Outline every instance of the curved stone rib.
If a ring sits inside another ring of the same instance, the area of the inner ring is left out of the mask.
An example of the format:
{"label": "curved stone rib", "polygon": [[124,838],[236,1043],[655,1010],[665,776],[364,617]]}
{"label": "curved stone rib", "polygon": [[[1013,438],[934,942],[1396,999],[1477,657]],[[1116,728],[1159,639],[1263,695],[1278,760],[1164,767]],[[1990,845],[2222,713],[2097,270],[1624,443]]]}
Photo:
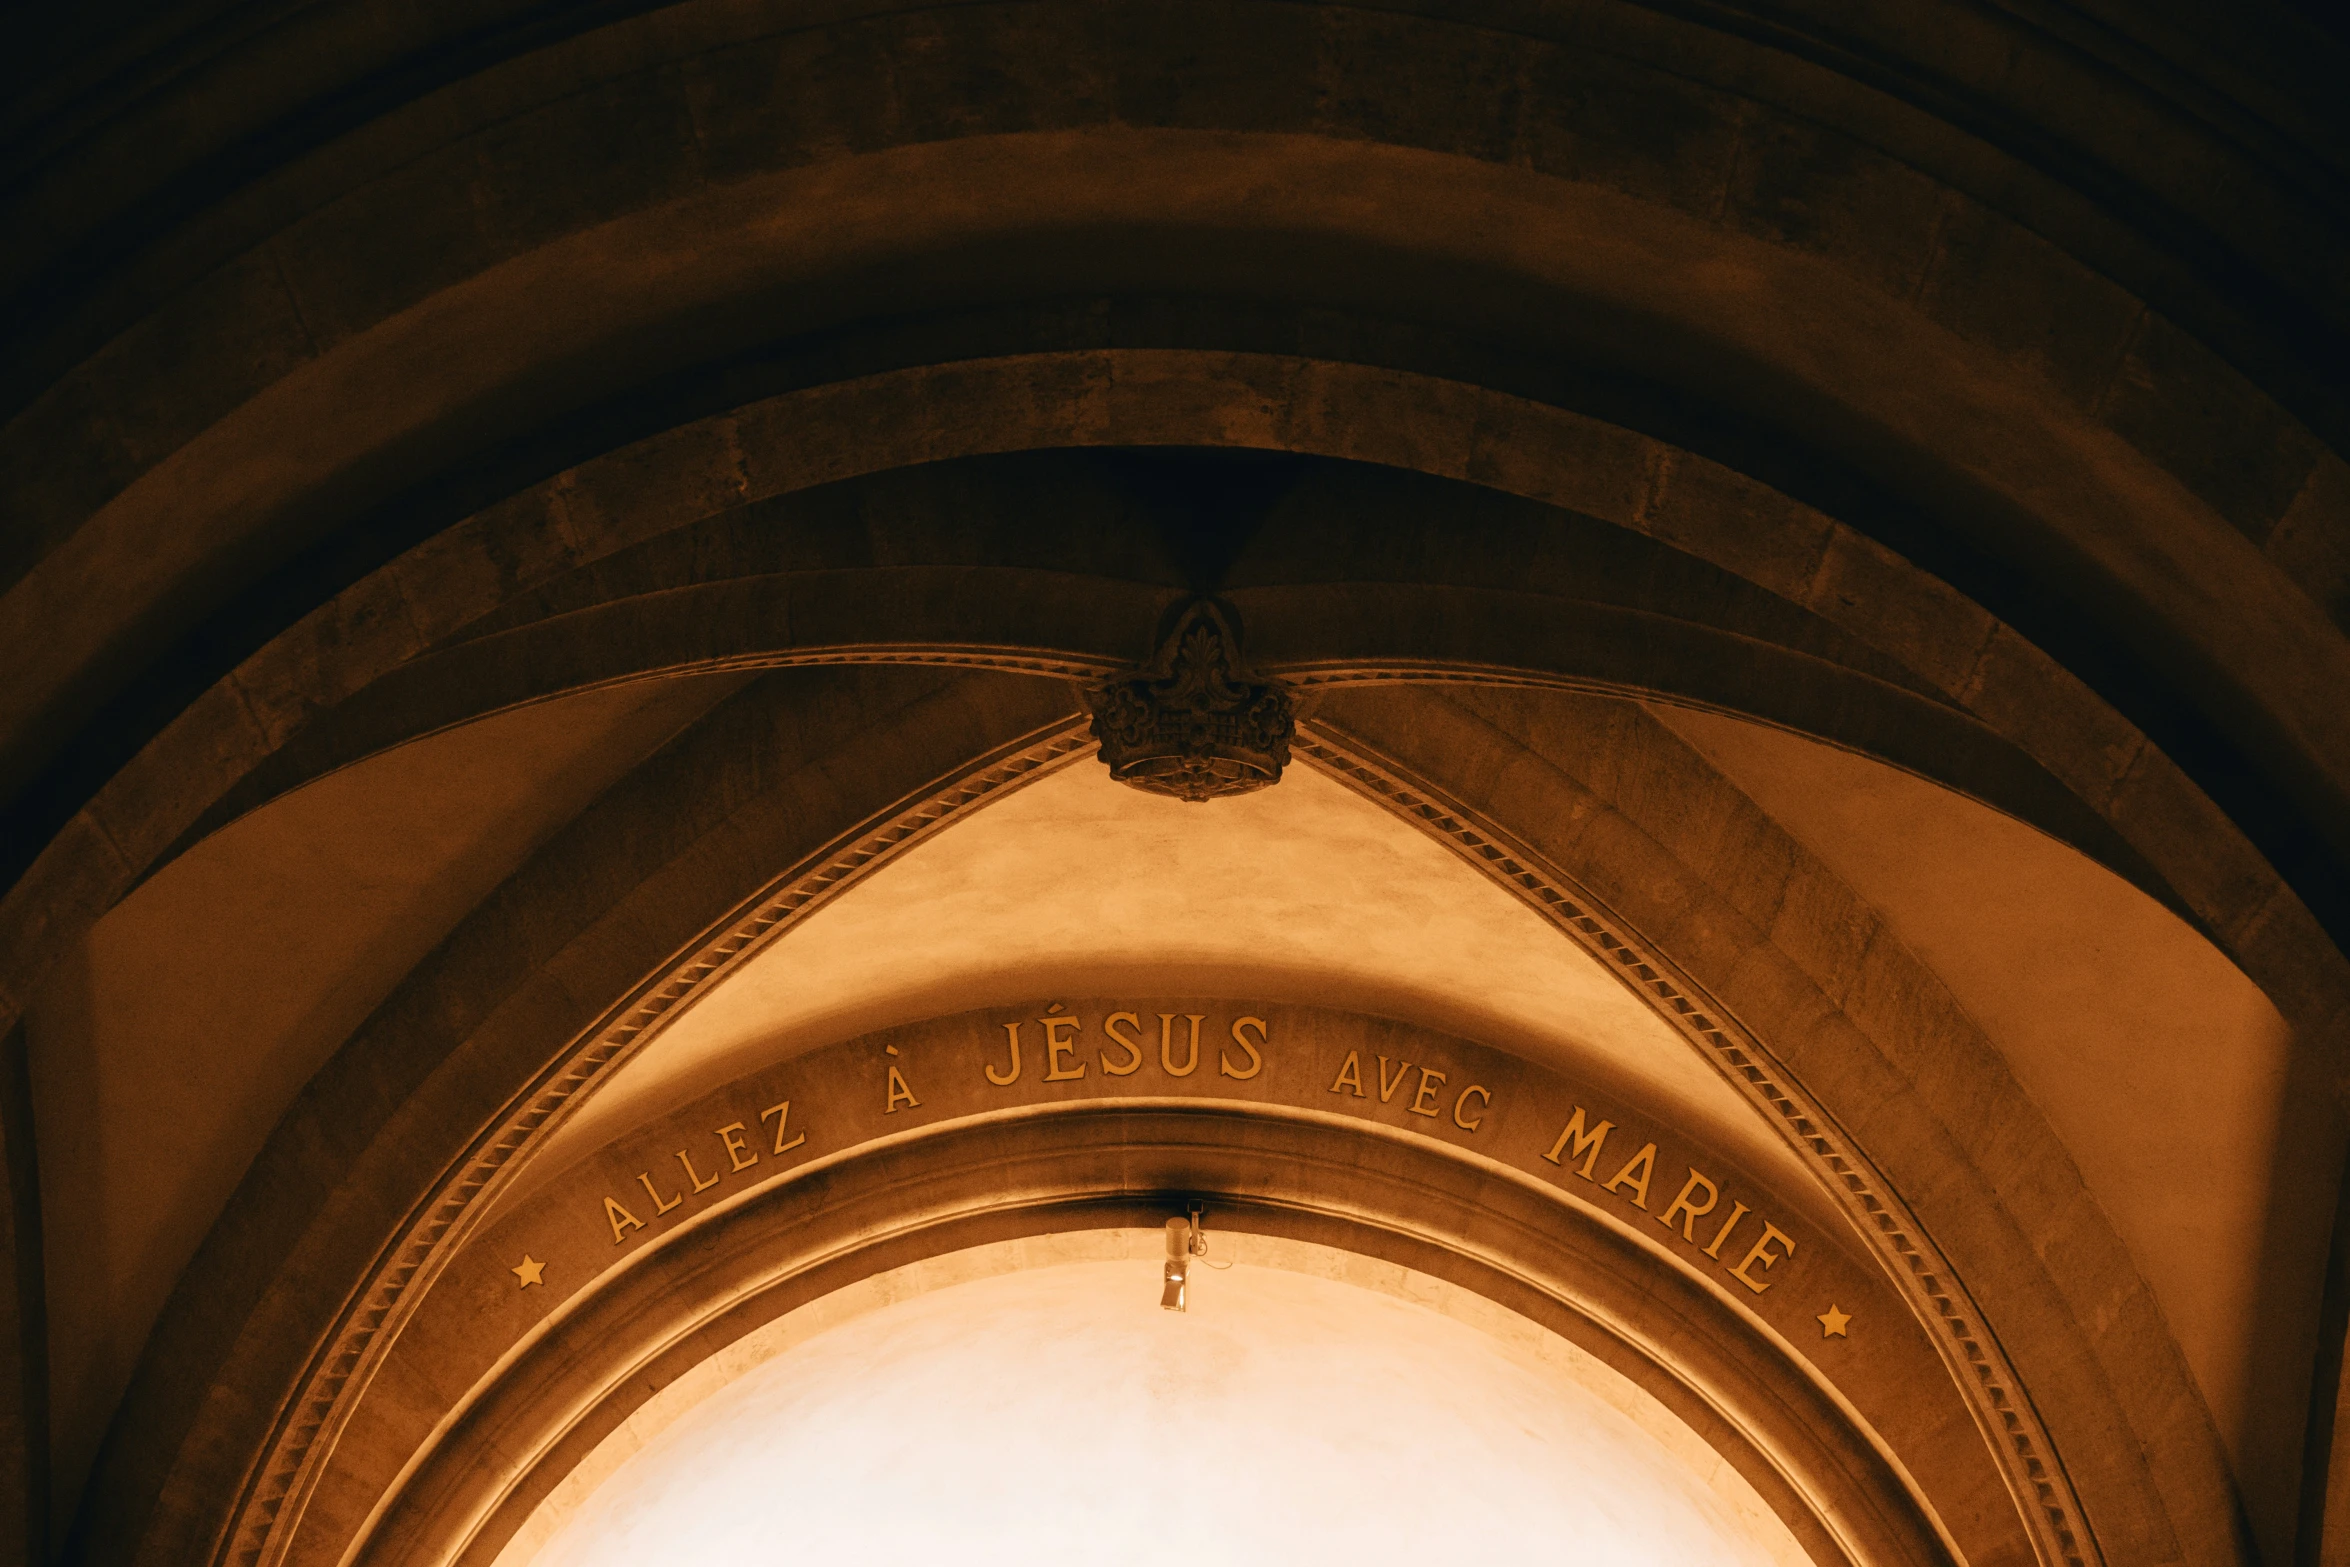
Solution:
{"label": "curved stone rib", "polygon": [[1953,1267],[1891,1184],[1771,1049],[1698,985],[1568,877],[1476,819],[1474,814],[1365,748],[1324,730],[1305,729],[1296,740],[1296,750],[1350,787],[1416,823],[1481,868],[1594,956],[1690,1043],[1783,1137],[1835,1199],[1932,1334],[2024,1516],[2045,1567],[2102,1567],[2103,1558],[2049,1433],[2009,1359]]}
{"label": "curved stone rib", "polygon": [[283,1560],[332,1443],[416,1301],[487,1211],[520,1156],[554,1129],[595,1087],[720,977],[842,890],[968,810],[1080,756],[1090,747],[1074,721],[1006,745],[957,782],[850,834],[785,877],[668,970],[608,1014],[517,1097],[425,1200],[349,1302],[310,1365],[249,1475],[229,1528],[211,1558],[225,1567],[271,1567]]}

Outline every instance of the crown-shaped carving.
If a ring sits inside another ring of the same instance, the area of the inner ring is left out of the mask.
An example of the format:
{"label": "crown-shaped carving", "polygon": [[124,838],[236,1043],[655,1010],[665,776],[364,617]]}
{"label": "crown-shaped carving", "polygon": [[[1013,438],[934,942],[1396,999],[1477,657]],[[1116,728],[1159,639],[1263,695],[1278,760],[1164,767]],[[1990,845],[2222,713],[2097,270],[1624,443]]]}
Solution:
{"label": "crown-shaped carving", "polygon": [[1132,675],[1114,679],[1089,693],[1093,732],[1113,778],[1141,789],[1196,802],[1249,791],[1275,783],[1288,761],[1294,719],[1288,694],[1279,684],[1245,679],[1235,627],[1213,600],[1199,599],[1184,612],[1155,657]]}

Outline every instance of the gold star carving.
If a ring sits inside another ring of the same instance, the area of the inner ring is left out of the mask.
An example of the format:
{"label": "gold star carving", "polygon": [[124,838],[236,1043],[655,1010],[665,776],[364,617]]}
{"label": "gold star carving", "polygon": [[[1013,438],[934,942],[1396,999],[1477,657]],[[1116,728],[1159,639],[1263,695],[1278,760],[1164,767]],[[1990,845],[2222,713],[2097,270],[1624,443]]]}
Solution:
{"label": "gold star carving", "polygon": [[1849,1314],[1842,1312],[1832,1303],[1827,1311],[1816,1318],[1823,1326],[1823,1339],[1827,1337],[1849,1337],[1847,1330],[1851,1319]]}
{"label": "gold star carving", "polygon": [[546,1264],[533,1258],[526,1253],[520,1264],[508,1270],[515,1274],[520,1281],[519,1288],[526,1288],[536,1285],[544,1285],[543,1274]]}

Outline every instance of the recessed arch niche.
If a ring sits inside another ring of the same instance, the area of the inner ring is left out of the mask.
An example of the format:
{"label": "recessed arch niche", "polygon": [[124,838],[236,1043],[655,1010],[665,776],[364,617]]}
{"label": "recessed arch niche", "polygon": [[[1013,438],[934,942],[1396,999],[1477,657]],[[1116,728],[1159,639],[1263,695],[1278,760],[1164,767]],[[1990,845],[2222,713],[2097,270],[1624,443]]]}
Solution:
{"label": "recessed arch niche", "polygon": [[[1574,1345],[1632,1384],[1741,1478],[1728,1493],[1754,1492],[1813,1561],[1954,1561],[1942,1524],[1891,1452],[1897,1445],[1977,1440],[1960,1402],[1917,1399],[1918,1373],[1934,1365],[1931,1341],[1893,1326],[1891,1302],[1873,1297],[1853,1309],[1876,1316],[1878,1350],[1895,1352],[1878,1403],[1897,1429],[1882,1433],[1846,1399],[1870,1380],[1839,1363],[1840,1394],[1770,1327],[1647,1245],[1634,1228],[1412,1138],[1317,1117],[1158,1096],[1123,1106],[975,1118],[825,1162],[667,1233],[635,1262],[523,1340],[377,1514],[355,1559],[376,1562],[500,1560],[511,1541],[659,1390],[756,1334],[862,1284],[934,1260],[951,1272],[976,1249],[1063,1246],[1070,1234],[1147,1226],[1181,1201],[1203,1202],[1231,1255],[1317,1253],[1432,1279]],[[447,1308],[410,1324],[398,1362],[454,1347],[489,1314],[503,1329],[513,1301],[536,1307],[483,1257],[434,1291]],[[1819,1232],[1797,1224],[1796,1253],[1860,1302],[1865,1270],[1816,1246]],[[2015,1515],[1964,1486],[1943,1454],[1941,1497],[1978,1524]],[[493,1253],[537,1215],[513,1214],[480,1243]],[[1137,1311],[1157,1311],[1152,1267],[1139,1269]],[[1973,1485],[1996,1492],[2001,1481],[1978,1446]],[[413,1389],[423,1371],[394,1363],[385,1376]],[[580,1267],[577,1255],[549,1246],[548,1270]]]}
{"label": "recessed arch niche", "polygon": [[1996,1448],[1950,1370],[1950,1352],[1804,1163],[1707,1136],[1669,1077],[1589,1076],[1398,1020],[1289,1002],[1192,993],[1036,999],[908,1024],[774,1062],[678,1104],[675,1088],[624,1131],[542,1146],[587,1153],[543,1179],[512,1184],[365,1369],[366,1393],[352,1399],[301,1500],[307,1549],[370,1561],[493,1560],[650,1395],[768,1323],[882,1272],[991,1243],[1151,1221],[1192,1200],[1212,1206],[1223,1228],[1277,1243],[1314,1244],[1422,1271],[1567,1338],[1636,1382],[1741,1476],[1814,1561],[1997,1559],[2034,1550]]}
{"label": "recessed arch niche", "polygon": [[880,1561],[1120,1558],[1265,1563],[1334,1554],[1369,1563],[1506,1555],[1534,1540],[1568,1544],[1592,1561],[1682,1560],[1797,1567],[1810,1557],[1739,1471],[1641,1386],[1567,1338],[1448,1280],[1356,1253],[1247,1231],[1216,1231],[1185,1314],[1151,1310],[1165,1248],[1161,1230],[1078,1230],[975,1246],[875,1274],[760,1325],[661,1388],[563,1478],[498,1552],[500,1567],[587,1567],[666,1553],[756,1552],[784,1539],[795,1554]]}

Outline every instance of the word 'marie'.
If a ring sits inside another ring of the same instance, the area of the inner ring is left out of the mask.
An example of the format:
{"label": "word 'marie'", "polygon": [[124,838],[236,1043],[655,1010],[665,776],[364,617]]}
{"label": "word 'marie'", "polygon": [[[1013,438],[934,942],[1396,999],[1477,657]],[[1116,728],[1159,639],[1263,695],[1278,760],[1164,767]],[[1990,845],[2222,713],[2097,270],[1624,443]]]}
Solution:
{"label": "word 'marie'", "polygon": [[[1795,1240],[1757,1213],[1762,1231],[1734,1267],[1724,1260],[1724,1246],[1752,1210],[1738,1200],[1707,1241],[1700,1239],[1699,1221],[1710,1218],[1721,1202],[1720,1184],[1691,1165],[1677,1195],[1655,1219],[1684,1243],[1697,1248],[1755,1294],[1762,1294],[1773,1282],[1754,1275],[1796,1252]],[[1645,1142],[1602,1183],[1595,1174],[1614,1124],[1604,1119],[1587,1128],[1585,1110],[1579,1105],[1543,1158],[1646,1212],[1659,1151],[1655,1142]]]}

